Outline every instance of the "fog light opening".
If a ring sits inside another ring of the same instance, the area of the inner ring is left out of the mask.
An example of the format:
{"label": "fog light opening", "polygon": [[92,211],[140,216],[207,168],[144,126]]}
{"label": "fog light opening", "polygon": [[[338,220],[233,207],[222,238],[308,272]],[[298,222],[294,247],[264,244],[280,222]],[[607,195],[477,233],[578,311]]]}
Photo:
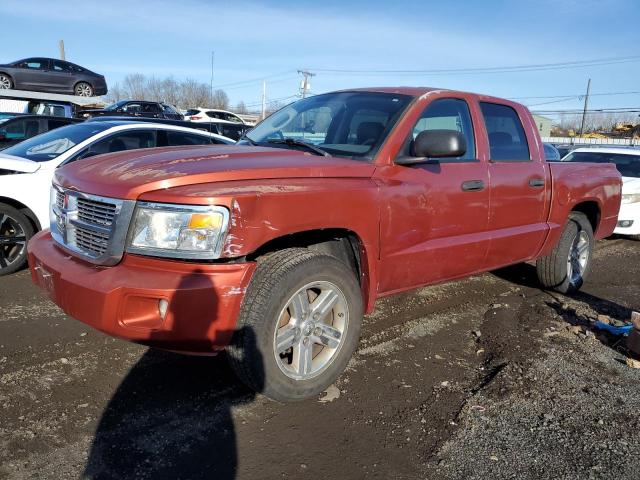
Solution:
{"label": "fog light opening", "polygon": [[164,320],[167,312],[168,306],[168,301],[165,299],[160,299],[158,303],[158,309],[160,317]]}
{"label": "fog light opening", "polygon": [[633,220],[620,220],[622,221],[618,221],[618,227],[624,228],[628,228],[632,226],[634,222]]}

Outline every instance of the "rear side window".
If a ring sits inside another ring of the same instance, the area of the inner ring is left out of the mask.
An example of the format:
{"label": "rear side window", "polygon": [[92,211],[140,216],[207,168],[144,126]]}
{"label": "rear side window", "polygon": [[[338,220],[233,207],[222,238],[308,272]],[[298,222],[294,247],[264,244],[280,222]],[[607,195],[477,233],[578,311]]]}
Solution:
{"label": "rear side window", "polygon": [[517,113],[514,109],[509,106],[485,102],[481,102],[480,105],[487,130],[490,149],[490,158],[494,161],[530,161],[530,155],[527,141],[523,126]]}
{"label": "rear side window", "polygon": [[48,120],[48,129],[51,130],[64,126],[69,124],[69,122],[62,120]]}
{"label": "rear side window", "polygon": [[206,145],[211,144],[211,138],[201,135],[189,134],[190,133],[171,131],[167,131],[167,140],[169,146],[194,145]]}

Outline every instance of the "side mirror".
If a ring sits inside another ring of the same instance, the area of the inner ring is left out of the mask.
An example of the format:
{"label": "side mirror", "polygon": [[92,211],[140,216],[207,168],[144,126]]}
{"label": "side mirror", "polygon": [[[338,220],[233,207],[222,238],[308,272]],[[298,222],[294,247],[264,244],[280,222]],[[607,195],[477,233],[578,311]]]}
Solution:
{"label": "side mirror", "polygon": [[408,164],[423,163],[425,159],[434,158],[441,158],[460,157],[466,153],[466,137],[461,133],[454,130],[425,130],[418,134],[412,143],[411,148],[411,156],[407,157],[403,157],[396,160],[396,164]]}

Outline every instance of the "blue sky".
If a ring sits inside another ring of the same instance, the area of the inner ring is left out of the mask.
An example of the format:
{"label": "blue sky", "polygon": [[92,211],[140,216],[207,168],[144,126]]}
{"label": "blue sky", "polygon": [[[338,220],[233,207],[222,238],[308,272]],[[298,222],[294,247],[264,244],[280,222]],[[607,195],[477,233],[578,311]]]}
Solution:
{"label": "blue sky", "polygon": [[[264,2],[184,0],[56,0],[1,0],[0,5],[0,63],[30,56],[58,56],[58,39],[64,38],[68,59],[104,74],[110,84],[121,80],[128,72],[159,76],[191,77],[209,84],[211,51],[215,50],[214,83],[227,91],[233,104],[242,99],[248,104],[259,103],[262,87],[260,78],[266,77],[269,100],[295,95],[301,81],[296,69],[405,70],[448,69],[553,63],[635,55],[640,44],[640,3],[636,0],[516,0],[433,2],[427,0],[363,1],[310,0]],[[592,93],[639,91],[640,65],[639,61],[605,66],[533,72],[453,75],[339,74],[320,72],[311,80],[314,94],[340,88],[381,85],[424,85],[468,90],[512,98],[517,97],[579,94],[585,90],[588,77],[592,78]],[[592,107],[628,107],[640,105],[640,94],[593,97]],[[535,107],[559,109],[580,107],[579,98]],[[525,104],[545,103],[554,99],[522,99]]]}

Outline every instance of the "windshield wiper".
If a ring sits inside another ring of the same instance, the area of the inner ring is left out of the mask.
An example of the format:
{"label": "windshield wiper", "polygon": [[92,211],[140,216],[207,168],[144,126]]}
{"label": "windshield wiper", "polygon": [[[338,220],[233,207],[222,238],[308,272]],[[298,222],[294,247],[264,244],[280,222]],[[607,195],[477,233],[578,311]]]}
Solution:
{"label": "windshield wiper", "polygon": [[282,144],[290,146],[297,146],[305,148],[313,153],[317,155],[330,157],[330,154],[324,150],[312,144],[299,140],[291,138],[285,138],[283,139],[271,139],[267,141],[267,143],[274,144]]}
{"label": "windshield wiper", "polygon": [[259,145],[245,134],[243,134],[238,140],[238,141],[245,140],[252,146],[256,146]]}

